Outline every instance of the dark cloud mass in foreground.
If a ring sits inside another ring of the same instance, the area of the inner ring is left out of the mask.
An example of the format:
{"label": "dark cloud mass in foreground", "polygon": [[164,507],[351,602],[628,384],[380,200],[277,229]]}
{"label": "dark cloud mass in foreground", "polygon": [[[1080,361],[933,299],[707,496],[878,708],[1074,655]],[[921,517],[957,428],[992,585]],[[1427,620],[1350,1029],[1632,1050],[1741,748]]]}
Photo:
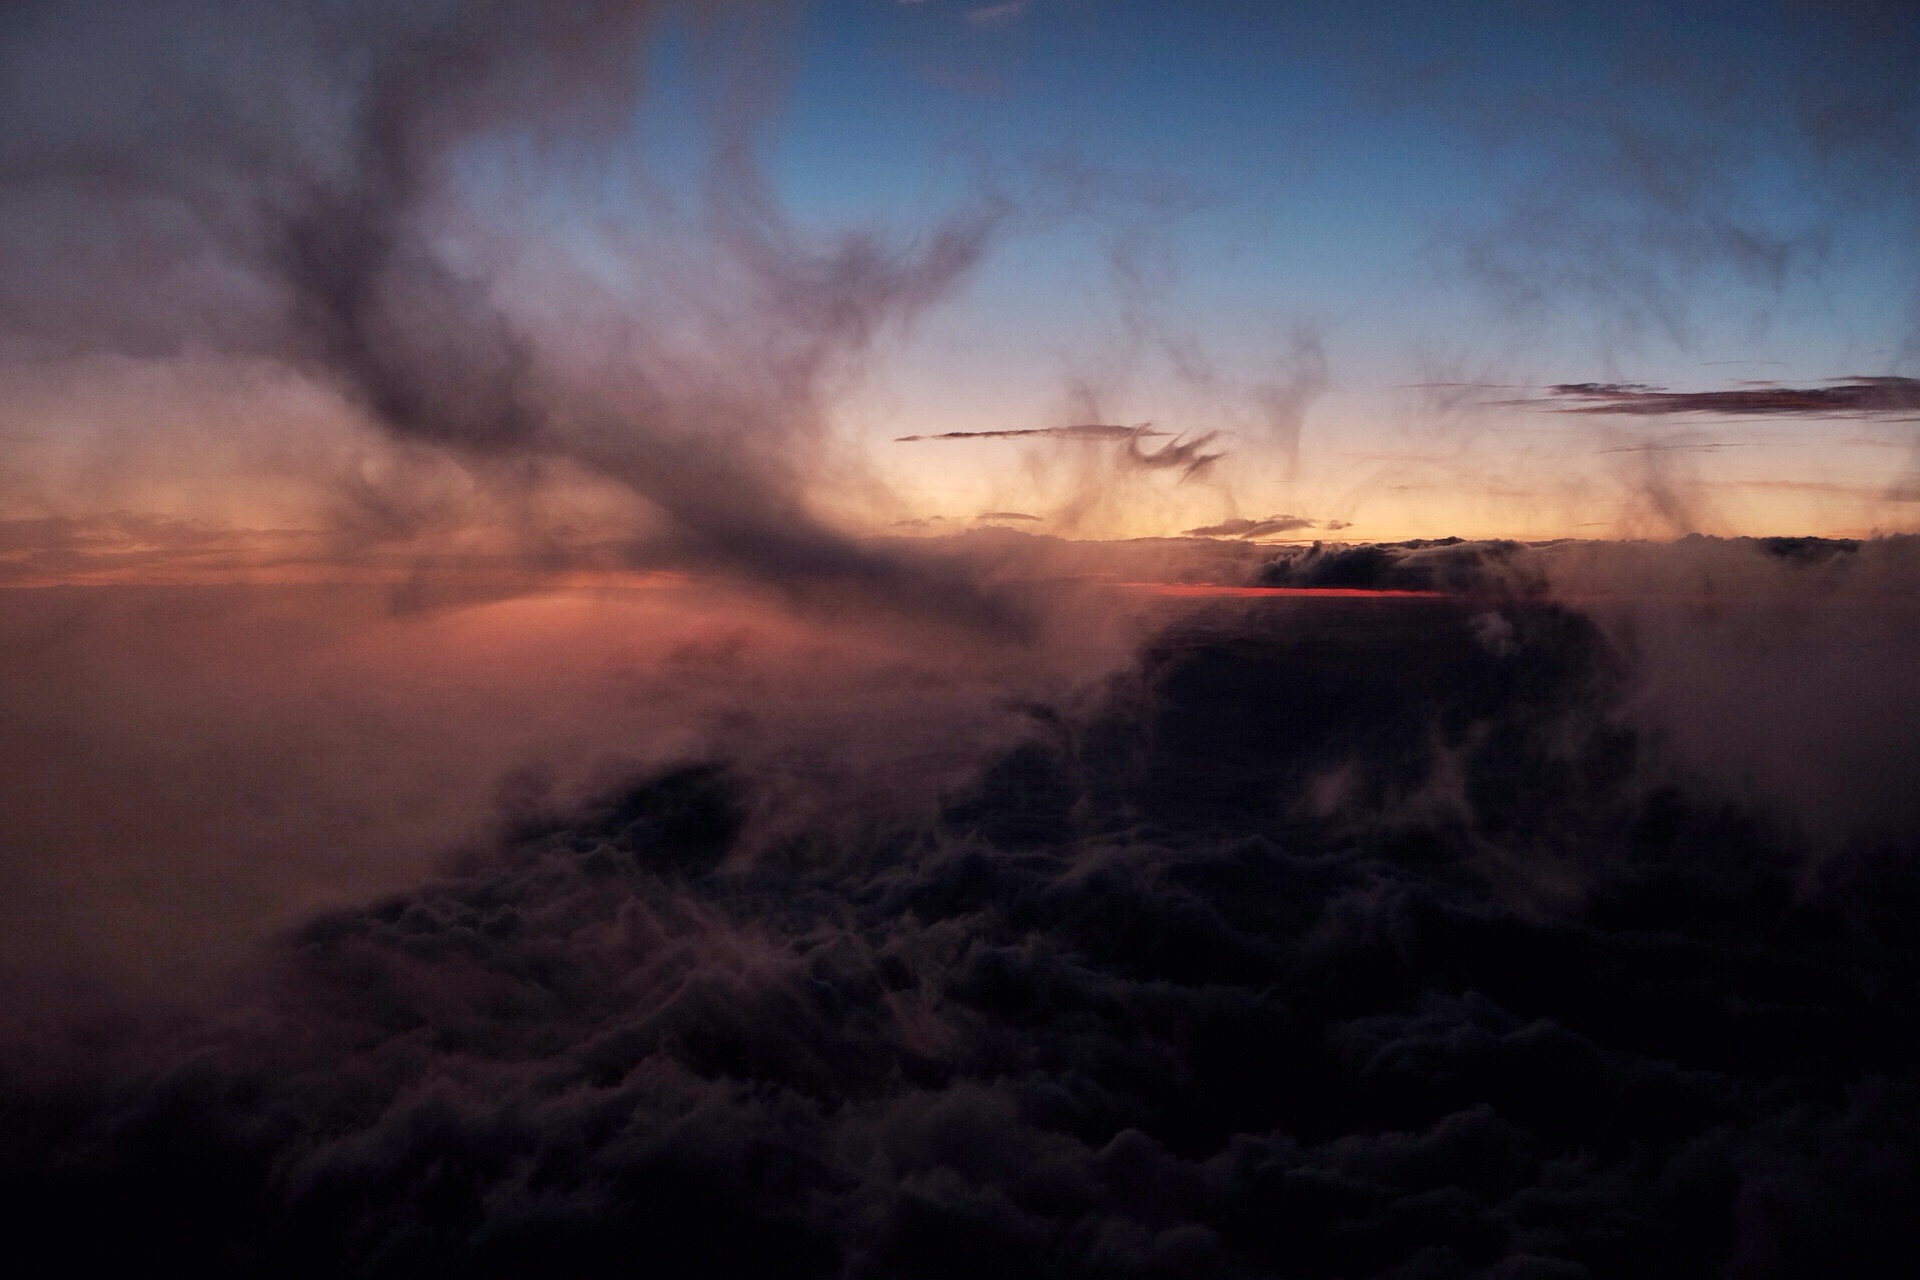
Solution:
{"label": "dark cloud mass in foreground", "polygon": [[[1911,821],[1818,855],[1804,826],[1689,772],[1627,711],[1649,686],[1651,655],[1524,583],[1537,548],[1451,543],[1285,551],[1263,571],[1269,581],[1474,586],[1455,597],[1244,600],[1174,616],[1090,704],[1030,707],[1026,739],[994,755],[926,821],[795,829],[746,849],[762,781],[727,758],[688,760],[565,813],[523,806],[498,840],[413,890],[314,918],[274,942],[253,993],[206,1017],[149,1033],[73,1039],[21,1059],[7,1097],[7,1196],[18,1240],[52,1244],[71,1265],[174,1260],[201,1274],[762,1274],[840,1276],[1781,1276],[1863,1274],[1914,1249],[1920,1127],[1920,881]],[[1706,551],[1810,593],[1912,551],[1798,541]],[[1877,695],[1891,716],[1912,710],[1897,682]]]}

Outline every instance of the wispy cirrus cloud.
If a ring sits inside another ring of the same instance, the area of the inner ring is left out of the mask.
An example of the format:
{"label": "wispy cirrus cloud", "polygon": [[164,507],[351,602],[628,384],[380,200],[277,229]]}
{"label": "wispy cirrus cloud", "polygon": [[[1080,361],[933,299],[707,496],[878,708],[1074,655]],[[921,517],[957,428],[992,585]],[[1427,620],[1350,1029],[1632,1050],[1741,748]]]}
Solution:
{"label": "wispy cirrus cloud", "polygon": [[1027,7],[1025,0],[1007,0],[1007,2],[970,9],[966,14],[966,21],[976,28],[985,30],[998,29],[1009,26],[1021,18]]}
{"label": "wispy cirrus cloud", "polygon": [[1150,470],[1179,469],[1183,481],[1209,472],[1225,455],[1224,451],[1207,452],[1207,448],[1220,434],[1216,431],[1207,431],[1189,440],[1177,439],[1153,450],[1141,450],[1137,436],[1128,439],[1125,454],[1126,461],[1131,465]]}

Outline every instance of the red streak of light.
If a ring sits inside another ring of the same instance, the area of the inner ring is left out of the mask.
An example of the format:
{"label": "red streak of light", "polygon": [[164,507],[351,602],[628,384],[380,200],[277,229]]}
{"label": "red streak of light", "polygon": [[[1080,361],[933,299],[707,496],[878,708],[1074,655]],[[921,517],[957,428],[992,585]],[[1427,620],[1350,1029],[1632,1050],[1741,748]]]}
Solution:
{"label": "red streak of light", "polygon": [[1439,598],[1443,593],[1432,591],[1398,590],[1333,587],[1318,588],[1234,586],[1230,585],[1165,583],[1120,583],[1120,587],[1164,596],[1183,597],[1273,598],[1280,597],[1335,598]]}

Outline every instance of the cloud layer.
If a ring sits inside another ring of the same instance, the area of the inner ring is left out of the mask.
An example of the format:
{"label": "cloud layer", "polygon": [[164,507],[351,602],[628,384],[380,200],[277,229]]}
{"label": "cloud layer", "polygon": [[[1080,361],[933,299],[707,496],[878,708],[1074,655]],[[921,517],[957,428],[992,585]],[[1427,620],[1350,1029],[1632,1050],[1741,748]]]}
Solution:
{"label": "cloud layer", "polygon": [[[12,1202],[77,1261],[178,1255],[210,1274],[466,1271],[760,1268],[805,1275],[1599,1275],[1626,1269],[1777,1276],[1862,1266],[1914,1244],[1904,1207],[1916,1190],[1914,828],[1870,828],[1830,851],[1668,752],[1635,705],[1672,654],[1624,649],[1579,612],[1484,578],[1470,597],[1238,603],[1173,620],[1093,702],[1030,704],[1024,740],[995,752],[925,820],[786,824],[777,839],[749,839],[775,774],[722,756],[653,771],[577,807],[519,804],[501,838],[410,890],[314,917],[273,944],[250,987],[210,1015],[95,1055],[73,1039],[16,1058],[7,1168]],[[1728,549],[1717,561],[1816,595],[1862,573],[1861,549]],[[1389,574],[1435,560],[1496,575],[1521,552],[1456,545],[1385,549]],[[1715,557],[1682,550],[1632,570],[1683,580]]]}

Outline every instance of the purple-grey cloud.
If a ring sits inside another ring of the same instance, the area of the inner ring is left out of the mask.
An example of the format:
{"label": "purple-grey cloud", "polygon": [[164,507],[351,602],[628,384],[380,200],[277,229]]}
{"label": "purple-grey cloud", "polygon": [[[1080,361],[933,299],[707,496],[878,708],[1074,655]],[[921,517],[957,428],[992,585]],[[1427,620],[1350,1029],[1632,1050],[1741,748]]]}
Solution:
{"label": "purple-grey cloud", "polygon": [[1253,538],[1314,527],[1314,521],[1300,517],[1283,514],[1260,519],[1237,518],[1210,525],[1183,530],[1186,536],[1213,537]]}
{"label": "purple-grey cloud", "polygon": [[1124,458],[1129,465],[1149,470],[1178,469],[1182,481],[1204,474],[1227,455],[1224,450],[1208,452],[1207,448],[1220,434],[1216,431],[1207,431],[1188,440],[1182,437],[1153,450],[1141,450],[1137,434],[1127,440]]}
{"label": "purple-grey cloud", "polygon": [[1585,382],[1551,385],[1547,397],[1507,402],[1565,413],[1652,416],[1705,413],[1729,416],[1857,416],[1920,412],[1920,379],[1888,375],[1837,379],[1820,387],[1793,387],[1762,383],[1698,392],[1677,392],[1646,384]]}
{"label": "purple-grey cloud", "polygon": [[[800,603],[930,607],[1004,635],[1030,631],[1024,612],[907,547],[879,547],[850,536],[817,515],[806,491],[807,456],[820,445],[827,381],[887,330],[946,299],[996,240],[1006,203],[982,193],[909,244],[863,230],[820,238],[792,225],[755,162],[756,134],[770,107],[767,61],[783,30],[766,5],[712,5],[728,37],[706,42],[696,71],[722,88],[697,216],[674,234],[675,260],[714,266],[705,300],[730,336],[698,359],[674,348],[651,283],[597,279],[606,311],[555,325],[509,274],[529,257],[548,256],[548,277],[575,267],[536,224],[502,226],[491,198],[473,193],[465,162],[477,152],[499,157],[513,186],[565,181],[568,161],[617,152],[645,86],[641,67],[670,6],[663,0],[392,5],[363,0],[249,0],[219,7],[218,25],[192,0],[147,5],[75,4],[8,18],[6,75],[0,78],[0,233],[13,251],[0,260],[0,338],[30,358],[119,354],[159,360],[194,351],[269,361],[327,391],[404,449],[436,451],[522,492],[558,463],[622,487],[658,520],[635,520],[636,563],[674,563],[749,580]],[[603,227],[609,236],[642,238],[638,226]],[[597,348],[620,356],[594,363],[580,354]]]}

